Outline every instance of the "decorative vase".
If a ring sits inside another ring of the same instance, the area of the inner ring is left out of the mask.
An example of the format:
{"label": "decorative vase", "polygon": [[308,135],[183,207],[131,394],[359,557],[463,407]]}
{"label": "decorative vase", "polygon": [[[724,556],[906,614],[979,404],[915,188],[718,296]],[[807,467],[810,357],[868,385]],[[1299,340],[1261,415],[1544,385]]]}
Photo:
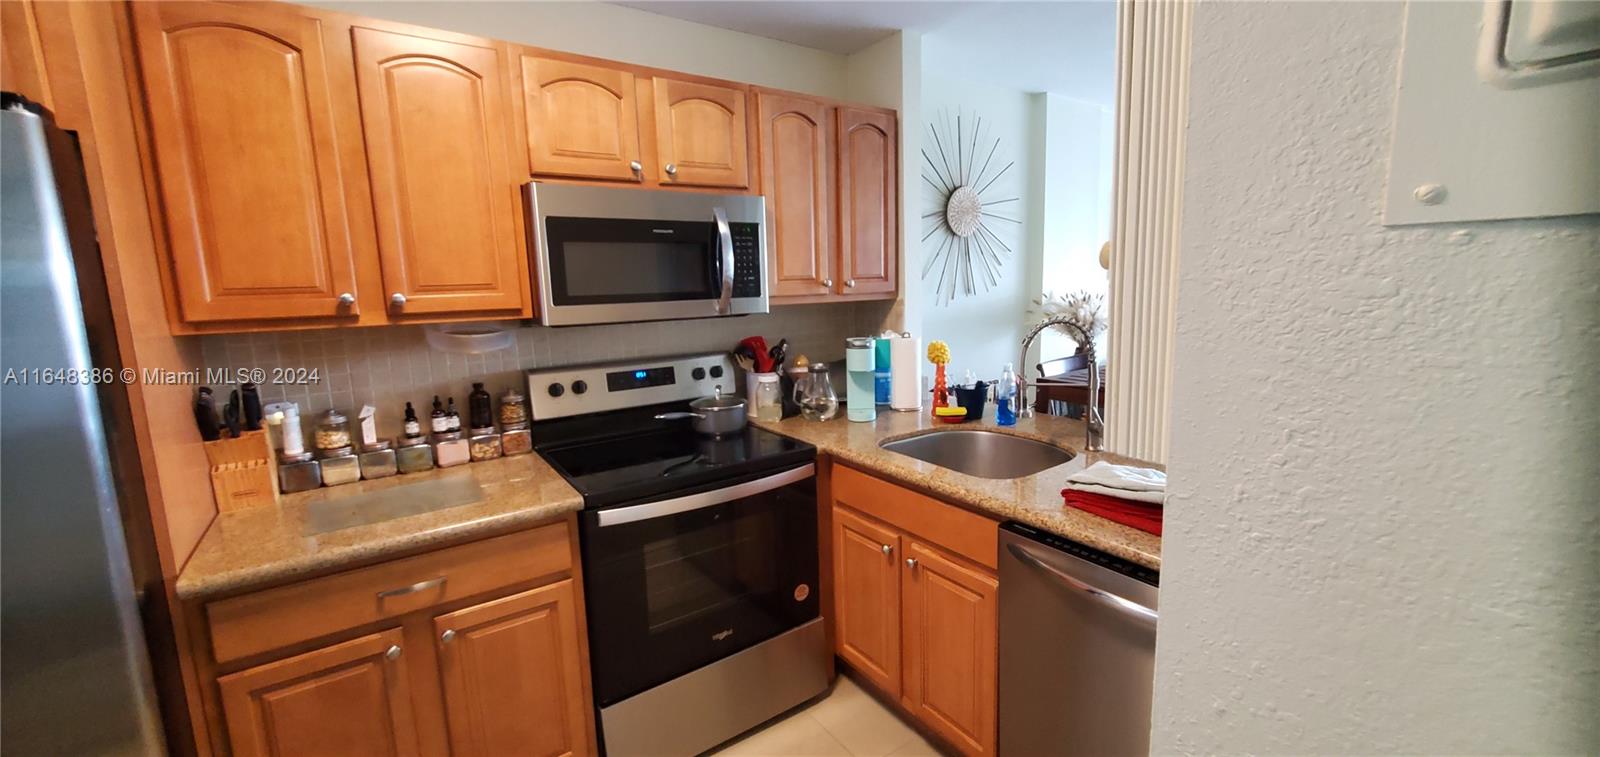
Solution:
{"label": "decorative vase", "polygon": [[948,406],[948,394],[946,378],[946,364],[936,364],[936,368],[933,389],[933,396],[932,407],[936,417],[936,409]]}

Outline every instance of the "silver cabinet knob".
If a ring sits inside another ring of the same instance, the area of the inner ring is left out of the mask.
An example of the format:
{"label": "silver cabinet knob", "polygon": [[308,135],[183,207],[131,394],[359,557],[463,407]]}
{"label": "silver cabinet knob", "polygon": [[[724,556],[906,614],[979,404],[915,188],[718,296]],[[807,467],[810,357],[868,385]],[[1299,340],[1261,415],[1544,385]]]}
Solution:
{"label": "silver cabinet knob", "polygon": [[453,629],[446,629],[441,635],[441,641],[445,643],[451,642],[456,636],[456,631]]}
{"label": "silver cabinet knob", "polygon": [[821,281],[823,287],[832,288],[833,286],[833,281],[830,277]]}
{"label": "silver cabinet knob", "polygon": [[353,293],[345,292],[338,295],[338,303],[342,306],[349,306],[354,304],[355,300]]}
{"label": "silver cabinet knob", "polygon": [[884,555],[891,555],[893,550],[892,546],[886,544],[881,546],[881,550]]}
{"label": "silver cabinet knob", "polygon": [[397,309],[403,307],[407,302],[407,297],[402,293],[396,292],[391,295],[390,301],[392,306]]}
{"label": "silver cabinet knob", "polygon": [[385,658],[392,661],[398,659],[401,655],[402,651],[400,646],[396,645],[392,645],[385,653]]}
{"label": "silver cabinet knob", "polygon": [[853,279],[847,279],[845,282],[845,286],[848,288],[853,288],[856,284]]}
{"label": "silver cabinet knob", "polygon": [[675,176],[677,169],[676,164],[669,163],[664,166],[665,173],[671,176]]}
{"label": "silver cabinet knob", "polygon": [[642,172],[642,164],[638,161],[631,161],[629,165],[631,170],[636,173]]}
{"label": "silver cabinet knob", "polygon": [[914,569],[917,565],[917,561],[913,558],[907,558],[905,562],[907,567],[910,569]]}

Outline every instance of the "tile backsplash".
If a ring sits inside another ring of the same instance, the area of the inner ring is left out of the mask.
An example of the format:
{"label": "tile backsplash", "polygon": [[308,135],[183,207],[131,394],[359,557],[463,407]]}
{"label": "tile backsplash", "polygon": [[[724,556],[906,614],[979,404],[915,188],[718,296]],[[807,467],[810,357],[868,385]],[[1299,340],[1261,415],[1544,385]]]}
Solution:
{"label": "tile backsplash", "polygon": [[[523,373],[526,369],[644,357],[731,350],[745,336],[761,335],[771,343],[782,337],[789,339],[791,356],[804,354],[815,360],[838,360],[843,354],[845,337],[875,332],[892,302],[781,307],[768,314],[732,318],[553,328],[541,326],[516,327],[513,347],[477,356],[438,352],[427,344],[422,326],[409,326],[201,336],[202,356],[206,369],[307,369],[315,372],[317,381],[293,384],[262,384],[260,389],[263,402],[296,401],[309,432],[312,416],[334,407],[353,414],[363,403],[376,406],[379,436],[394,437],[401,432],[404,404],[411,401],[425,422],[433,396],[455,397],[458,411],[465,415],[467,395],[473,381],[482,381],[495,397],[514,385],[526,391]],[[231,387],[212,387],[223,400]]]}

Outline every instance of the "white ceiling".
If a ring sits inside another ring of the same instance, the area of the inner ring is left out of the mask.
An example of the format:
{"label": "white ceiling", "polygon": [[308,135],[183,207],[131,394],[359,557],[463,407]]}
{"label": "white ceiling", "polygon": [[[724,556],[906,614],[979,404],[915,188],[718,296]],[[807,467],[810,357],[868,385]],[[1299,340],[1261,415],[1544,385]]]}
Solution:
{"label": "white ceiling", "polygon": [[938,2],[911,0],[905,2],[824,0],[719,1],[691,0],[633,0],[619,4],[663,15],[841,54],[852,54],[902,29],[924,34],[924,59],[942,70],[1027,91],[1049,91],[1110,105],[1114,86],[1115,3],[1110,0],[1081,0],[1074,2]]}

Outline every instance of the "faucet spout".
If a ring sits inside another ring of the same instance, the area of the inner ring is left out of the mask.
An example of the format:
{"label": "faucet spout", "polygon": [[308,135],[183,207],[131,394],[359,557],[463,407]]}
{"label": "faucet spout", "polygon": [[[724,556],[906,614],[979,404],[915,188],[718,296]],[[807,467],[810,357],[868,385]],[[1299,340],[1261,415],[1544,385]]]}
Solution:
{"label": "faucet spout", "polygon": [[1079,325],[1064,317],[1052,317],[1044,320],[1032,327],[1022,340],[1020,356],[1017,365],[1023,369],[1018,372],[1017,385],[1017,412],[1020,417],[1030,417],[1034,415],[1033,404],[1028,400],[1027,389],[1030,384],[1025,367],[1028,353],[1034,340],[1044,329],[1054,326],[1066,326],[1080,335],[1087,361],[1087,408],[1085,412],[1086,440],[1085,451],[1103,451],[1103,421],[1099,408],[1099,373],[1093,340]]}

